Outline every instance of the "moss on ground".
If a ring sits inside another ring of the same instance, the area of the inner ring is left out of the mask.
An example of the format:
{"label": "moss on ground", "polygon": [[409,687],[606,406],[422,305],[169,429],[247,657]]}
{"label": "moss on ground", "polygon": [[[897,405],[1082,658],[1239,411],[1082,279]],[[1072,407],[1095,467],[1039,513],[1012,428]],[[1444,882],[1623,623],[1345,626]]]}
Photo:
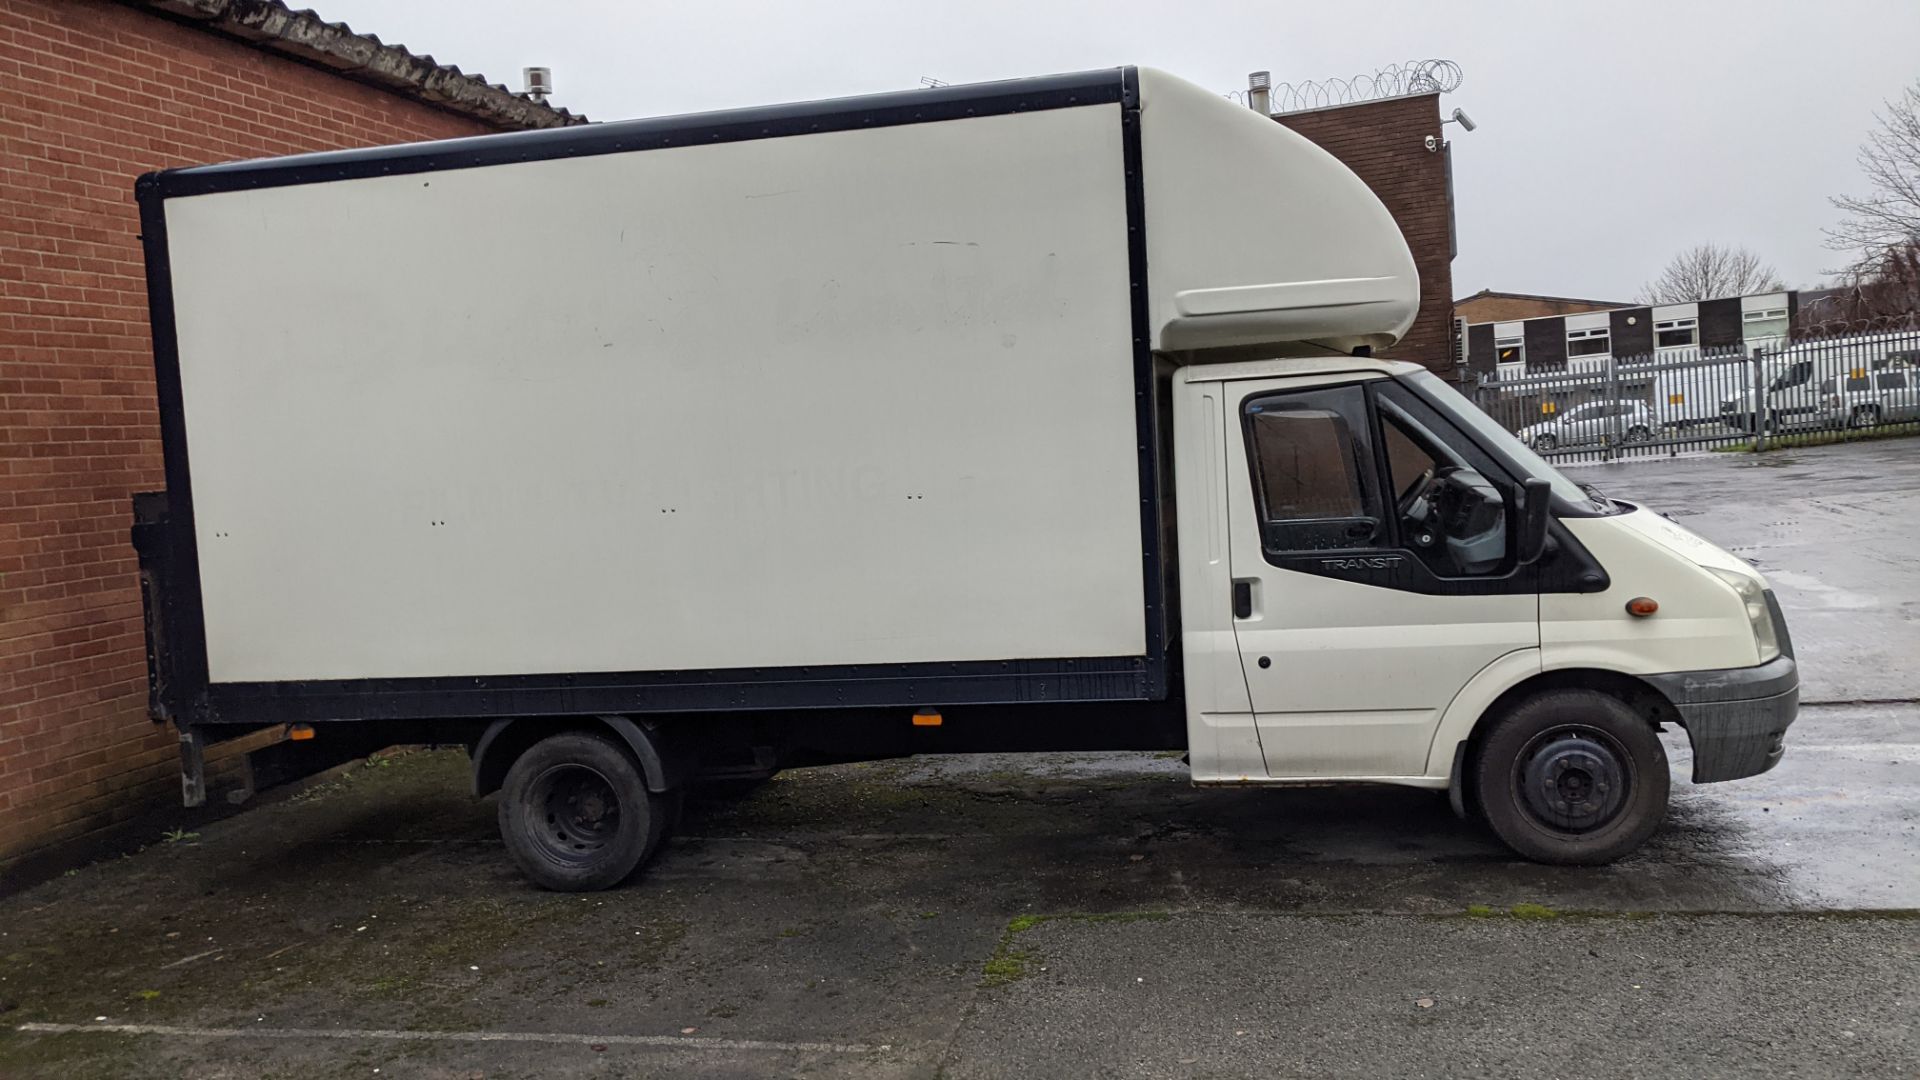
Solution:
{"label": "moss on ground", "polygon": [[1054,921],[1070,921],[1088,923],[1118,923],[1167,920],[1172,913],[1163,911],[1141,911],[1137,912],[1039,914],[1019,915],[1009,920],[993,952],[983,964],[981,986],[987,988],[1003,986],[1027,977],[1037,965],[1038,953],[1020,944],[1021,936],[1041,924]]}
{"label": "moss on ground", "polygon": [[[1843,443],[1920,436],[1920,424],[1902,423],[1861,429],[1847,429],[1767,436],[1765,451],[1808,448]],[[1755,448],[1755,440],[1749,439],[1741,442],[1713,447],[1716,452],[1752,452]]]}
{"label": "moss on ground", "polygon": [[1535,903],[1525,902],[1502,909],[1483,904],[1470,904],[1461,915],[1467,918],[1486,919],[1550,920],[1562,917],[1563,913],[1555,909]]}

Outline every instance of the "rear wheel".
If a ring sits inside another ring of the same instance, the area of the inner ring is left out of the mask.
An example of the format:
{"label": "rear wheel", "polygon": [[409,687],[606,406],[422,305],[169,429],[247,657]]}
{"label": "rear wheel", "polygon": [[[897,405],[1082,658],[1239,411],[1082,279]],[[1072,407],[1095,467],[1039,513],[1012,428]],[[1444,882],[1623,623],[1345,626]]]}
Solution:
{"label": "rear wheel", "polygon": [[1537,436],[1534,441],[1534,448],[1541,451],[1551,451],[1557,448],[1558,442],[1557,437],[1550,433],[1544,433]]}
{"label": "rear wheel", "polygon": [[1625,440],[1629,443],[1642,443],[1650,441],[1651,433],[1648,427],[1636,424],[1628,429]]}
{"label": "rear wheel", "polygon": [[1617,698],[1591,690],[1555,690],[1529,698],[1492,724],[1474,760],[1476,788],[1485,818],[1498,837],[1521,856],[1543,863],[1595,865],[1610,862],[1636,849],[1658,829],[1666,813],[1670,782],[1666,753],[1650,723]]}
{"label": "rear wheel", "polygon": [[1856,429],[1874,427],[1880,423],[1880,412],[1877,406],[1860,406],[1852,410],[1849,420],[1849,426]]}
{"label": "rear wheel", "polygon": [[501,834],[511,856],[526,876],[541,887],[559,891],[588,891],[611,887],[631,875],[657,847],[668,826],[672,808],[666,798],[648,790],[640,768],[627,750],[606,738],[580,731],[549,736],[529,748],[511,766],[501,790],[498,814]]}

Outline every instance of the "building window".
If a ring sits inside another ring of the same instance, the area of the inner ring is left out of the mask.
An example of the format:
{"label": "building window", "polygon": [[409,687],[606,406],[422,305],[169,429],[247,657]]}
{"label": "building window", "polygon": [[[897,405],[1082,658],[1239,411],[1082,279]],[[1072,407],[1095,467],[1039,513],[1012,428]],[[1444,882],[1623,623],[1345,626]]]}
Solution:
{"label": "building window", "polygon": [[1697,318],[1685,318],[1655,322],[1655,346],[1660,349],[1696,347],[1698,343]]}
{"label": "building window", "polygon": [[1500,369],[1508,371],[1524,370],[1525,358],[1524,340],[1520,337],[1508,337],[1495,340],[1496,362]]}
{"label": "building window", "polygon": [[1610,328],[1603,327],[1585,330],[1575,330],[1567,332],[1567,350],[1569,357],[1601,356],[1610,353]]}
{"label": "building window", "polygon": [[1743,320],[1750,323],[1774,320],[1785,320],[1788,315],[1787,309],[1782,308],[1748,310],[1743,313]]}

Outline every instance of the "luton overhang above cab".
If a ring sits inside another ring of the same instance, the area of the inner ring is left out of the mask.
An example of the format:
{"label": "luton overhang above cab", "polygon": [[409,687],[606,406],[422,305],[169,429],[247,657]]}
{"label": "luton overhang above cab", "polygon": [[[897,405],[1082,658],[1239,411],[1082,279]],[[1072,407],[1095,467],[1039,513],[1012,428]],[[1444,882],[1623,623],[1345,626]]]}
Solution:
{"label": "luton overhang above cab", "polygon": [[1148,256],[1154,349],[1198,356],[1211,349],[1267,347],[1273,355],[1388,348],[1412,326],[1419,305],[1419,283],[1411,250],[1381,200],[1346,165],[1301,135],[1183,80],[1152,69],[1140,70]]}

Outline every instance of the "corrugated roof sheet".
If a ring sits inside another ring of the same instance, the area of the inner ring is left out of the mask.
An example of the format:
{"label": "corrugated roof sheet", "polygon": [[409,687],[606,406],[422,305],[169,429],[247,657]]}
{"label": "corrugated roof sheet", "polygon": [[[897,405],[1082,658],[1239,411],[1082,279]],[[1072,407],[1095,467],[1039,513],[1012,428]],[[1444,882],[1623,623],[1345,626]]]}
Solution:
{"label": "corrugated roof sheet", "polygon": [[428,54],[416,54],[403,45],[385,43],[376,35],[359,33],[343,23],[327,21],[310,9],[293,10],[280,0],[120,0],[127,5],[165,15],[207,31],[334,70],[342,76],[466,115],[503,130],[534,129],[587,123],[587,117],[541,102],[534,102],[477,74],[466,74],[458,66],[441,64]]}

